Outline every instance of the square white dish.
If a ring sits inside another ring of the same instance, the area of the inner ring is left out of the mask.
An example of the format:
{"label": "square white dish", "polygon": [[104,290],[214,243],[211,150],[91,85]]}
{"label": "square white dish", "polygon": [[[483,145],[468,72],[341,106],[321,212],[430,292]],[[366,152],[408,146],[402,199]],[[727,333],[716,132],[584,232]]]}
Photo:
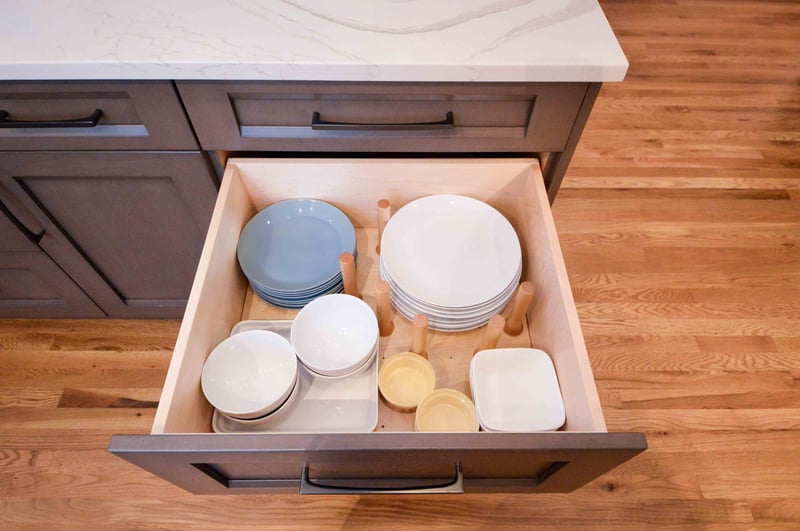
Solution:
{"label": "square white dish", "polygon": [[549,356],[542,350],[530,348],[507,348],[479,351],[470,362],[470,384],[479,422],[485,431],[525,432],[558,430],[565,422],[565,410],[555,369]]}
{"label": "square white dish", "polygon": [[[263,425],[255,423],[239,423],[220,414],[215,410],[212,419],[212,429],[218,433],[248,433],[268,431],[274,433],[349,433],[372,432],[378,424],[378,357],[376,354],[370,366],[354,375],[336,379],[317,376],[300,364],[299,369],[299,394],[286,411]],[[249,320],[236,323],[230,335],[253,329],[269,330],[289,338],[292,320],[271,321]]]}

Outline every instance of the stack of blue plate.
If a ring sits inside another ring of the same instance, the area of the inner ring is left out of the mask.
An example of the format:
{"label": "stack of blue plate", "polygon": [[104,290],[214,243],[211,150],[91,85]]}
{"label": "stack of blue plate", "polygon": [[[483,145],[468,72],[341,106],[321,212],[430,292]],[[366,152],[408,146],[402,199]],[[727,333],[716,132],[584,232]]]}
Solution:
{"label": "stack of blue plate", "polygon": [[356,237],[352,223],[342,211],[327,202],[311,199],[291,199],[276,203],[262,210],[247,223],[239,238],[237,252],[238,261],[254,292],[267,302],[280,308],[299,309],[320,295],[343,292],[343,283],[339,259],[341,253],[348,252],[356,256]]}

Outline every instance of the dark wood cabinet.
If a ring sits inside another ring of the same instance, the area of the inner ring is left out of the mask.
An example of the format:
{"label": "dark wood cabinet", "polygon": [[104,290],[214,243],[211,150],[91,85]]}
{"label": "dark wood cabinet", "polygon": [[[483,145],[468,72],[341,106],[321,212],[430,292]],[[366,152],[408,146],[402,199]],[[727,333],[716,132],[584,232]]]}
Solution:
{"label": "dark wood cabinet", "polygon": [[506,152],[563,151],[589,83],[420,83],[244,82],[180,81],[178,88],[203,148],[209,150],[291,151],[336,151],[428,153],[441,152]]}
{"label": "dark wood cabinet", "polygon": [[[171,81],[167,80],[148,81],[3,81],[0,85],[0,118],[3,122],[0,132],[0,150],[190,150],[198,148],[191,126],[186,118]],[[99,110],[95,120],[89,119]]]}
{"label": "dark wood cabinet", "polygon": [[0,317],[13,317],[21,315],[44,318],[77,317],[103,317],[103,313],[80,288],[36,243],[46,236],[32,231],[17,219],[0,196]]}
{"label": "dark wood cabinet", "polygon": [[216,195],[214,176],[202,153],[196,152],[149,153],[145,152],[0,152],[0,182],[7,196],[11,196],[24,216],[32,219],[46,236],[38,244],[110,317],[179,317],[183,313]]}
{"label": "dark wood cabinet", "polygon": [[[108,316],[115,317],[180,317],[183,313],[216,194],[216,178],[205,153],[201,152],[174,86],[170,80],[145,81],[9,81],[0,83],[0,183],[11,217],[16,220],[18,236],[26,237],[25,226],[35,226],[39,237],[30,255],[16,255],[17,264],[24,259],[32,265],[24,276],[18,267],[2,267],[0,284],[41,302],[41,293],[53,292],[41,278],[50,263],[66,278],[91,302],[91,311],[77,307],[78,293],[56,313],[34,311],[19,299],[6,305],[5,316],[32,317],[47,315],[66,317]],[[7,230],[0,244],[12,238]]]}

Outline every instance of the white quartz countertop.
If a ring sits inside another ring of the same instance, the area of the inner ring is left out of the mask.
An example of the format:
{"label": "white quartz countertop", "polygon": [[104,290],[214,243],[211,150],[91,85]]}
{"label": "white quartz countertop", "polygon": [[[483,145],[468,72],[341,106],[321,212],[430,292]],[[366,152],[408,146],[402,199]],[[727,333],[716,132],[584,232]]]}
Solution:
{"label": "white quartz countertop", "polygon": [[208,79],[372,81],[621,81],[629,66],[597,0],[97,0],[0,0],[0,79],[32,80],[53,79]]}

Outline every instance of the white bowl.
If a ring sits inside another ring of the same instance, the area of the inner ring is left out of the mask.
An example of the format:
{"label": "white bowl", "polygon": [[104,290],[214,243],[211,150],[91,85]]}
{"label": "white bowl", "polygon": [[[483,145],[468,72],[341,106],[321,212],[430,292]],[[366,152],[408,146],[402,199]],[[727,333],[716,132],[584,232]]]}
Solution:
{"label": "white bowl", "polygon": [[454,389],[444,388],[433,391],[423,398],[416,409],[414,425],[417,432],[477,432],[480,424],[476,418],[476,409],[474,404],[466,395]]}
{"label": "white bowl", "polygon": [[202,390],[209,402],[223,414],[242,419],[250,419],[263,416],[275,410],[286,400],[294,387],[297,379],[298,367],[296,355],[291,345],[287,340],[276,333],[262,330],[252,330],[231,336],[218,345],[208,357],[203,368],[201,379]]}
{"label": "white bowl", "polygon": [[379,390],[385,401],[391,409],[402,412],[413,412],[424,398],[434,390],[436,382],[436,375],[433,367],[427,359],[413,352],[404,352],[395,354],[383,361],[379,371],[378,382]]}
{"label": "white bowl", "polygon": [[247,419],[231,416],[218,411],[222,415],[226,417],[235,424],[244,425],[256,425],[264,427],[279,420],[284,417],[286,412],[289,410],[299,394],[300,388],[300,376],[298,371],[297,377],[290,393],[283,403],[282,403],[274,410],[262,416]]}
{"label": "white bowl", "polygon": [[312,370],[306,366],[306,370],[313,376],[323,381],[333,381],[347,379],[351,379],[361,373],[366,369],[371,366],[373,361],[377,358],[378,350],[378,346],[377,343],[372,352],[363,363],[344,374],[332,376],[319,373]]}
{"label": "white bowl", "polygon": [[527,348],[508,348],[481,351],[475,354],[470,365],[470,384],[479,422],[485,431],[527,432],[556,430],[565,423],[565,411],[554,366],[549,356],[539,349]]}
{"label": "white bowl", "polygon": [[346,294],[334,294],[320,297],[309,303],[297,314],[291,329],[291,342],[301,362],[314,372],[326,376],[340,376],[351,373],[362,366],[374,351],[379,336],[377,319],[371,307],[360,299]]}

